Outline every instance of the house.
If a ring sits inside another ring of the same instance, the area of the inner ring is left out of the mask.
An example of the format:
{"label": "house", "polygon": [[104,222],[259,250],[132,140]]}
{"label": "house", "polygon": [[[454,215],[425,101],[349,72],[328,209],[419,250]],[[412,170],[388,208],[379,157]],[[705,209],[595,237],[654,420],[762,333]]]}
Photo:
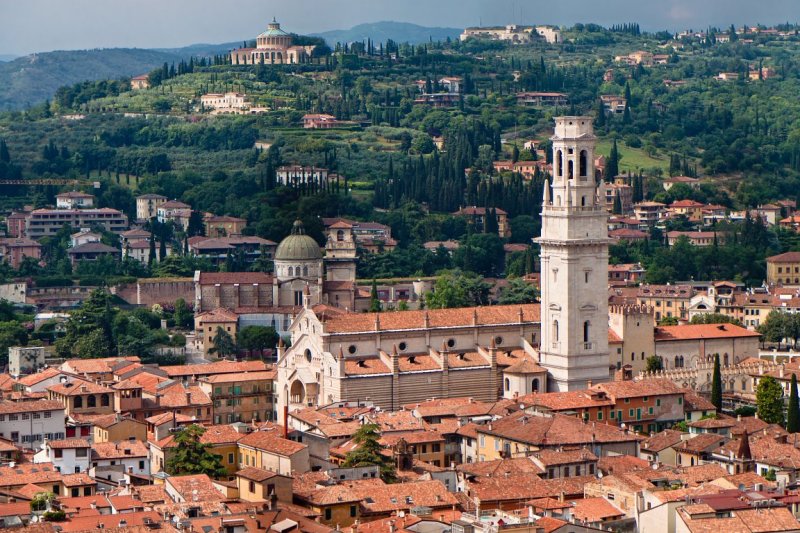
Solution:
{"label": "house", "polygon": [[336,119],[333,115],[325,114],[307,114],[302,117],[303,127],[305,129],[331,129],[339,127],[345,123]]}
{"label": "house", "polygon": [[627,107],[627,102],[626,98],[615,95],[600,95],[600,100],[607,115],[622,115]]}
{"label": "house", "polygon": [[34,456],[34,463],[51,463],[59,472],[66,473],[74,473],[87,472],[89,468],[91,444],[84,439],[74,438],[70,439],[44,440],[41,451]]}
{"label": "house", "polygon": [[568,95],[564,93],[554,92],[520,92],[516,94],[517,105],[534,107],[555,106],[562,107],[568,105]]}
{"label": "house", "polygon": [[274,370],[225,374],[221,374],[205,377],[198,381],[200,387],[211,399],[213,403],[213,418],[214,424],[259,421],[276,421],[277,415],[273,403],[274,390],[273,385],[276,374]]}
{"label": "house", "polygon": [[31,258],[35,260],[40,260],[42,246],[36,241],[22,237],[18,238],[0,238],[0,262],[5,262],[14,269],[19,269],[25,258]]}
{"label": "house", "polygon": [[767,283],[770,285],[795,286],[800,286],[800,252],[788,252],[766,258],[767,266]]}
{"label": "house", "polygon": [[75,267],[81,262],[88,261],[96,261],[103,257],[110,257],[114,260],[118,260],[120,255],[120,250],[99,242],[91,242],[68,249],[68,253],[72,266]]}
{"label": "house", "polygon": [[679,184],[683,184],[695,190],[699,189],[700,185],[700,180],[696,178],[685,176],[673,176],[663,180],[662,185],[665,191],[669,191],[673,186]]}
{"label": "house", "polygon": [[683,237],[685,237],[691,245],[704,247],[718,244],[724,244],[725,238],[725,234],[714,231],[670,231],[666,233],[668,246],[673,246]]}
{"label": "house", "polygon": [[269,470],[283,475],[290,476],[295,472],[306,472],[310,470],[309,453],[308,446],[291,440],[282,435],[279,427],[272,425],[248,434],[237,442],[241,469],[249,466]]}
{"label": "house", "polygon": [[638,455],[639,438],[613,426],[602,424],[587,424],[576,418],[559,414],[532,414],[520,412],[492,422],[476,429],[479,439],[479,460],[484,461],[507,457],[523,456],[535,451],[549,448],[576,447],[589,446],[601,455],[606,455],[611,452],[632,455]]}
{"label": "house", "polygon": [[205,227],[205,235],[210,238],[237,236],[241,235],[247,224],[247,220],[245,219],[229,216],[210,215],[203,218],[203,222]]}
{"label": "house", "polygon": [[114,390],[101,384],[79,378],[72,378],[47,388],[49,400],[56,400],[60,402],[65,410],[65,414],[69,416],[76,414],[110,414],[114,412]]}
{"label": "house", "polygon": [[686,318],[688,308],[690,307],[691,299],[695,294],[694,289],[689,285],[648,285],[640,285],[637,295],[637,300],[639,305],[648,307],[653,309],[655,313],[655,320],[659,321],[664,317],[669,317]]}
{"label": "house", "polygon": [[149,75],[140,75],[131,78],[131,90],[137,90],[148,89],[150,86]]}
{"label": "house", "polygon": [[65,409],[62,402],[50,400],[39,400],[18,402],[6,401],[0,401],[0,438],[7,439],[14,443],[20,443],[26,448],[34,450],[39,448],[45,439],[63,439],[65,435]]}
{"label": "house", "polygon": [[666,213],[665,204],[657,202],[646,201],[634,204],[634,217],[641,222],[640,223],[648,226],[652,226],[664,218]]}
{"label": "house", "polygon": [[213,264],[218,265],[223,264],[231,257],[250,266],[261,258],[271,260],[274,256],[277,243],[269,240],[254,236],[243,236],[239,235],[211,238],[199,236],[188,239],[189,251],[192,255],[207,259]]}
{"label": "house", "polygon": [[87,208],[85,209],[38,209],[31,211],[26,220],[25,235],[31,239],[38,239],[48,236],[52,236],[62,229],[65,224],[74,228],[89,227],[97,225],[110,232],[119,234],[128,229],[128,217],[116,209],[106,208],[93,209]]}
{"label": "house", "polygon": [[93,443],[116,442],[132,439],[143,442],[147,440],[147,427],[146,423],[118,413],[111,414],[96,418],[93,422]]}
{"label": "house", "polygon": [[260,502],[269,501],[274,496],[279,501],[290,503],[292,502],[292,485],[293,481],[291,477],[282,475],[265,469],[252,467],[246,467],[236,472],[235,477],[240,499],[249,502]]}
{"label": "house", "polygon": [[499,208],[473,207],[464,207],[453,213],[453,215],[468,218],[468,223],[474,224],[476,232],[485,232],[488,224],[487,217],[493,213],[495,216],[499,234],[501,238],[508,238],[511,234],[511,230],[509,225],[507,212]]}
{"label": "house", "polygon": [[144,194],[136,197],[136,217],[138,221],[142,222],[150,220],[158,215],[158,207],[166,202],[167,198],[164,196],[156,194]]}
{"label": "house", "polygon": [[149,449],[146,441],[134,440],[124,440],[126,441],[94,443],[91,448],[91,464],[90,475],[95,478],[113,482],[114,486],[127,476],[149,481],[150,471]]}
{"label": "house", "polygon": [[192,211],[191,206],[182,202],[175,200],[171,200],[159,204],[156,209],[156,219],[161,223],[173,222],[184,231],[188,228],[189,220]]}
{"label": "house", "polygon": [[683,440],[689,438],[689,435],[680,431],[669,429],[664,430],[649,437],[641,443],[640,452],[640,457],[653,463],[659,463],[667,465],[677,465],[677,454],[674,448],[681,444]]}
{"label": "house", "polygon": [[644,241],[649,239],[649,233],[636,229],[631,229],[623,228],[621,229],[616,229],[608,232],[609,238],[619,241],[635,242]]}
{"label": "house", "polygon": [[76,191],[69,191],[71,192],[60,193],[56,195],[56,207],[59,209],[72,209],[93,208],[94,196],[92,195]]}

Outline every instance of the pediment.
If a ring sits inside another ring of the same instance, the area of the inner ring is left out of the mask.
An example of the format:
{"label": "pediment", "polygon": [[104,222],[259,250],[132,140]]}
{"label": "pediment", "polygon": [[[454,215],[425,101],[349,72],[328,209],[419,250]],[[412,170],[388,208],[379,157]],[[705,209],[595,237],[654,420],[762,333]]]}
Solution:
{"label": "pediment", "polygon": [[585,312],[593,312],[598,310],[597,306],[593,304],[583,304],[585,305],[581,306],[580,311]]}
{"label": "pediment", "polygon": [[549,310],[554,311],[561,311],[561,306],[555,303],[553,303],[549,305]]}

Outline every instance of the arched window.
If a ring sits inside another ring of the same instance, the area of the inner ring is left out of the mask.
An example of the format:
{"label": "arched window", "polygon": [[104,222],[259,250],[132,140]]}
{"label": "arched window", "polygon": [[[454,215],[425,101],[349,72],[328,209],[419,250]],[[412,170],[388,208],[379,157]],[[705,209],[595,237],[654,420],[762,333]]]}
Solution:
{"label": "arched window", "polygon": [[679,356],[675,356],[674,361],[674,366],[675,368],[679,368],[680,366],[680,360]]}
{"label": "arched window", "polygon": [[590,342],[590,320],[589,322],[588,320],[584,322],[583,327],[583,335],[584,341],[582,342],[586,343]]}
{"label": "arched window", "polygon": [[561,150],[556,151],[556,175],[560,177],[563,176],[563,154]]}
{"label": "arched window", "polygon": [[504,381],[505,392],[510,390],[510,382],[509,378],[505,378]]}
{"label": "arched window", "polygon": [[574,176],[574,164],[573,160],[570,159],[568,162],[568,178],[573,180]]}
{"label": "arched window", "polygon": [[586,197],[585,195],[581,197],[581,206],[586,206]]}
{"label": "arched window", "polygon": [[723,363],[726,368],[729,364],[729,357],[727,353],[725,353],[723,357]]}
{"label": "arched window", "polygon": [[587,177],[588,169],[588,154],[586,150],[582,150],[580,153],[579,162],[579,172],[581,177]]}
{"label": "arched window", "polygon": [[101,406],[105,407],[109,406],[109,396],[108,394],[104,394],[102,395],[101,396]]}
{"label": "arched window", "polygon": [[96,397],[93,395],[91,395],[87,397],[87,407],[91,408],[96,407]]}
{"label": "arched window", "polygon": [[308,268],[309,267],[305,266],[303,268],[303,276],[308,276]]}
{"label": "arched window", "polygon": [[337,233],[337,241],[343,241],[344,239],[344,231],[342,230],[338,230]]}
{"label": "arched window", "polygon": [[539,380],[538,378],[534,378],[532,381],[532,383],[531,390],[534,392],[538,392],[539,390]]}
{"label": "arched window", "polygon": [[79,396],[75,396],[73,404],[74,408],[82,408],[83,406],[83,397]]}
{"label": "arched window", "polygon": [[553,320],[552,330],[553,342],[558,342],[559,340],[559,325],[557,320]]}

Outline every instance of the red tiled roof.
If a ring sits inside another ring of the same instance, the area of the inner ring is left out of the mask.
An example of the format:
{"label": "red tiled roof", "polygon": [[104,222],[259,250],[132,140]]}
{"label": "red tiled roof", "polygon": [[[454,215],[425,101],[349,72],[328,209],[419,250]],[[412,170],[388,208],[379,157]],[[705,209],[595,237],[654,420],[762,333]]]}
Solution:
{"label": "red tiled roof", "polygon": [[223,272],[219,273],[211,272],[201,272],[198,281],[200,285],[211,285],[218,284],[222,285],[233,284],[257,284],[271,285],[273,281],[272,275],[259,272]]}
{"label": "red tiled roof", "polygon": [[55,400],[36,400],[34,401],[18,402],[4,401],[0,401],[0,414],[5,414],[28,413],[38,411],[46,411],[63,410],[64,406],[62,402]]}
{"label": "red tiled roof", "polygon": [[688,325],[655,327],[655,339],[657,342],[702,339],[746,338],[760,338],[760,333],[731,324],[690,324]]}
{"label": "red tiled roof", "polygon": [[325,331],[329,333],[346,333],[376,331],[376,318],[381,330],[424,329],[426,315],[428,318],[428,328],[451,327],[472,325],[475,318],[479,325],[515,324],[520,322],[520,314],[522,314],[522,322],[540,322],[540,304],[526,304],[524,305],[513,305],[433,310],[398,311],[387,313],[344,313],[328,317],[325,323]]}

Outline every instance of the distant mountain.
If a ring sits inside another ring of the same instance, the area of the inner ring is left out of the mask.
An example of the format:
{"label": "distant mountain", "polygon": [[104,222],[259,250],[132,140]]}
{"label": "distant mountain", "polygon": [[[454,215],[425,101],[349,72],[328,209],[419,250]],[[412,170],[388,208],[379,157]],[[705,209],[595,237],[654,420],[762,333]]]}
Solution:
{"label": "distant mountain", "polygon": [[186,58],[191,57],[208,57],[220,54],[225,54],[236,48],[242,47],[245,41],[240,41],[231,43],[215,44],[195,44],[179,48],[157,48],[152,50],[176,55]]}
{"label": "distant mountain", "polygon": [[444,41],[449,37],[456,40],[462,31],[461,29],[442,27],[425,27],[410,23],[389,21],[383,21],[357,25],[348,30],[333,30],[315,34],[313,36],[324,38],[329,45],[333,46],[338,42],[346,43],[365,41],[369,38],[376,42],[384,42],[389,38],[396,42],[416,44],[439,40]]}
{"label": "distant mountain", "polygon": [[5,54],[0,54],[0,62],[6,62],[11,61],[17,57],[18,56]]}

